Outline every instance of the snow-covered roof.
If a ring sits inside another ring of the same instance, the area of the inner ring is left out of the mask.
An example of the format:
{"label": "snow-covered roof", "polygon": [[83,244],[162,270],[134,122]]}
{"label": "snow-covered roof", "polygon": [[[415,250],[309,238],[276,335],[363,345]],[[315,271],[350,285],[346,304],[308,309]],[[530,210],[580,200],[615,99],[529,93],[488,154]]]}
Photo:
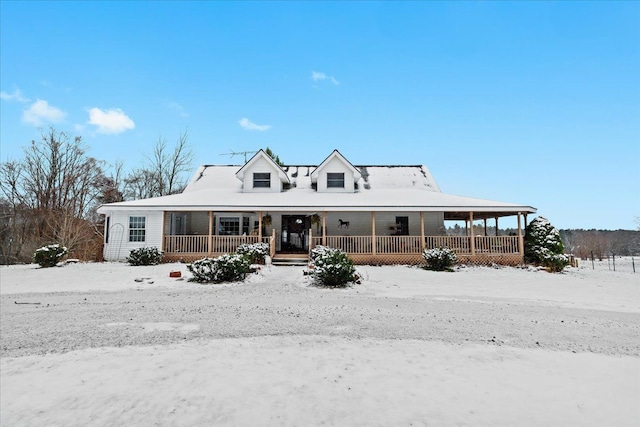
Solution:
{"label": "snow-covered roof", "polygon": [[290,188],[278,193],[248,193],[242,191],[242,184],[235,175],[242,166],[205,165],[199,167],[183,193],[167,196],[104,205],[98,209],[100,213],[115,210],[162,210],[185,211],[207,210],[218,211],[292,211],[308,212],[333,211],[406,211],[445,212],[445,218],[466,218],[469,211],[478,212],[476,218],[488,217],[512,215],[518,212],[535,213],[535,207],[460,196],[442,193],[426,166],[354,166],[361,175],[354,193],[331,193],[317,192],[312,184],[311,175],[317,166],[313,165],[286,166],[282,168],[290,182]]}

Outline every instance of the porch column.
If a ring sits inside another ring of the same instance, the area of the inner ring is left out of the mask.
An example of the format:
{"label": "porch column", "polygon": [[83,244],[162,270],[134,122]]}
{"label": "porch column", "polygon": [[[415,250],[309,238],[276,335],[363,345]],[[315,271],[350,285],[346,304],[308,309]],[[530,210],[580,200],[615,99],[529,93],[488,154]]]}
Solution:
{"label": "porch column", "polygon": [[488,219],[484,218],[484,235],[487,236],[487,220]]}
{"label": "porch column", "polygon": [[[166,229],[165,231],[166,217],[166,211],[163,211],[162,230],[162,235],[161,248],[160,248],[162,252],[165,252],[166,250],[165,245],[166,247],[165,242],[166,238],[165,235]],[[106,222],[105,225],[106,227]]]}
{"label": "porch column", "polygon": [[421,240],[421,251],[423,252],[425,249],[425,238],[424,219],[424,213],[422,210],[420,213],[420,220]]}
{"label": "porch column", "polygon": [[325,246],[326,246],[326,217],[327,213],[328,212],[324,211],[322,213],[322,245]]}
{"label": "porch column", "polygon": [[495,217],[495,235],[496,237],[499,236],[498,229],[498,217]]}
{"label": "porch column", "polygon": [[371,212],[372,224],[372,254],[376,256],[377,251],[376,236],[376,228],[375,224],[376,222],[375,220],[376,216],[374,211]]}
{"label": "porch column", "polygon": [[469,220],[470,228],[470,247],[471,255],[475,257],[475,240],[474,235],[473,216],[473,212],[470,212]]}
{"label": "porch column", "polygon": [[262,211],[258,211],[258,232],[259,242],[262,242]]}
{"label": "porch column", "polygon": [[517,215],[518,231],[518,237],[519,253],[522,261],[524,262],[524,256],[523,237],[522,232],[520,212],[519,211]]}
{"label": "porch column", "polygon": [[212,255],[213,241],[213,213],[214,212],[210,211],[208,213],[209,217],[209,221],[208,240],[208,255],[210,256]]}

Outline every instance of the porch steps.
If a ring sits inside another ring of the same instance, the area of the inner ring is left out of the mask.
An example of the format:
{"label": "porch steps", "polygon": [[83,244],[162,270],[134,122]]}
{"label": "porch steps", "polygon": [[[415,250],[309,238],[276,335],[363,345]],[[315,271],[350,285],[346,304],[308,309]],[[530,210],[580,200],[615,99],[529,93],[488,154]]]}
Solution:
{"label": "porch steps", "polygon": [[272,261],[272,265],[279,266],[308,266],[308,256],[305,254],[276,254]]}

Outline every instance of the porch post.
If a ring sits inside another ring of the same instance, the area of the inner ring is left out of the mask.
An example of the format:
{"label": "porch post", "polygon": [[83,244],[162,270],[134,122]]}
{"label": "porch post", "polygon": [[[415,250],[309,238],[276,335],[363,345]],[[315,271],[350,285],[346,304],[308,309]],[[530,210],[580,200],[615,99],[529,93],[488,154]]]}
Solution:
{"label": "porch post", "polygon": [[275,257],[277,244],[276,241],[276,232],[275,228],[273,228],[270,240],[270,255],[272,258]]}
{"label": "porch post", "polygon": [[262,211],[258,211],[258,230],[259,242],[262,242]]}
{"label": "porch post", "polygon": [[495,235],[496,237],[499,236],[498,229],[498,217],[495,217]]}
{"label": "porch post", "polygon": [[326,217],[327,213],[328,212],[324,211],[322,213],[322,245],[325,246],[326,246]]}
{"label": "porch post", "polygon": [[470,228],[470,247],[471,255],[475,257],[475,240],[474,235],[473,216],[473,212],[470,212],[469,220]]}
{"label": "porch post", "polygon": [[209,216],[209,220],[208,241],[208,255],[210,256],[212,255],[213,241],[213,237],[212,239],[213,233],[213,213],[214,212],[210,211],[208,212]]}
{"label": "porch post", "polygon": [[[161,248],[160,248],[162,252],[165,252],[165,242],[166,238],[165,235],[166,229],[165,231],[166,217],[166,211],[163,211],[162,230],[162,237]],[[105,225],[106,227],[106,222]]]}
{"label": "porch post", "polygon": [[420,213],[420,222],[421,228],[420,226],[421,232],[421,251],[424,252],[426,243],[425,242],[425,238],[424,219],[424,213],[422,210]]}
{"label": "porch post", "polygon": [[375,224],[376,222],[375,220],[376,216],[374,211],[371,212],[372,226],[372,254],[376,256],[377,251],[376,236],[376,228]]}
{"label": "porch post", "polygon": [[484,218],[484,235],[487,236],[487,220],[488,219]]}
{"label": "porch post", "polygon": [[524,262],[524,256],[523,237],[522,232],[520,212],[519,211],[517,215],[518,231],[518,238],[519,252],[521,259],[522,262]]}

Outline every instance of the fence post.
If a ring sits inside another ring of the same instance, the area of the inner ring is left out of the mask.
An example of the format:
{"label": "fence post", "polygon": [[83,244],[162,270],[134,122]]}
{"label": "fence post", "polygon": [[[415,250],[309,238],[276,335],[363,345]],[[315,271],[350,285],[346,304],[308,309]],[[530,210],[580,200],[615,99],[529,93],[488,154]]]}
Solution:
{"label": "fence post", "polygon": [[614,273],[616,271],[615,262],[615,253],[612,253],[613,261],[613,269]]}

